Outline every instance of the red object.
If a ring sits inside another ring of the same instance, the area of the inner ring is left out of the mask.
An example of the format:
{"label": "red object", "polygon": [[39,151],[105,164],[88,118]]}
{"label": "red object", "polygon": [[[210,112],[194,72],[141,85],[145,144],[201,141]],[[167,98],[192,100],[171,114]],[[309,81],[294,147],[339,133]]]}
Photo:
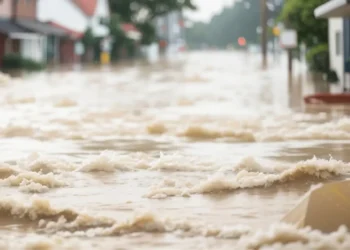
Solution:
{"label": "red object", "polygon": [[238,40],[238,44],[241,46],[245,46],[246,44],[246,39],[243,37],[239,37]]}
{"label": "red object", "polygon": [[82,38],[84,34],[80,32],[75,31],[64,26],[54,22],[50,21],[51,22],[47,22],[51,25],[58,28],[62,29],[73,39],[78,40]]}
{"label": "red object", "polygon": [[167,42],[164,40],[160,40],[159,44],[161,48],[165,48],[167,46]]}
{"label": "red object", "polygon": [[304,102],[307,104],[350,104],[350,93],[345,93],[335,94],[326,93],[322,94],[319,94],[311,95],[304,97]]}
{"label": "red object", "polygon": [[73,2],[83,11],[85,15],[89,16],[93,16],[95,12],[97,5],[98,0],[72,0],[72,2]]}
{"label": "red object", "polygon": [[139,32],[139,31],[133,24],[127,23],[123,23],[125,24],[121,24],[121,28],[122,28],[124,32],[128,32],[132,31]]}
{"label": "red object", "polygon": [[179,21],[179,26],[182,27],[184,27],[184,21],[182,20]]}

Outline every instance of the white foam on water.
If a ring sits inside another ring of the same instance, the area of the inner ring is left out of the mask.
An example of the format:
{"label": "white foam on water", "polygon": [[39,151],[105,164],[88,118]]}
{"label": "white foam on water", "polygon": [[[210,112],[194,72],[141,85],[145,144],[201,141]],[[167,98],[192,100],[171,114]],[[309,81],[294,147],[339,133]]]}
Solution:
{"label": "white foam on water", "polygon": [[12,249],[20,250],[71,250],[75,249],[79,250],[79,249],[83,250],[98,249],[98,247],[94,247],[93,244],[83,241],[76,239],[69,239],[56,236],[48,237],[49,236],[33,235],[29,234],[24,236],[22,235],[19,237],[7,237],[4,239],[0,239],[0,250],[14,250]]}
{"label": "white foam on water", "polygon": [[[11,199],[0,198],[0,214],[4,216],[8,215],[24,219],[26,218],[38,222],[38,226],[47,233],[54,233],[59,236],[64,237],[108,237],[117,236],[139,232],[146,233],[172,233],[182,237],[205,237],[238,240],[235,244],[235,249],[294,249],[291,247],[298,247],[295,249],[347,249],[350,245],[350,235],[345,227],[340,227],[339,230],[330,234],[324,234],[309,228],[299,229],[291,225],[280,223],[275,224],[261,228],[253,228],[242,225],[228,226],[215,226],[204,223],[191,221],[184,218],[179,219],[169,218],[163,218],[155,213],[147,211],[139,212],[128,218],[120,221],[111,218],[92,216],[82,212],[77,212],[72,209],[59,209],[52,207],[49,201],[34,196],[28,204],[23,201],[18,201]],[[31,244],[55,247],[60,246],[64,240],[53,240],[45,237],[40,239],[33,237],[31,242],[19,241],[17,243]],[[3,240],[2,245],[5,246],[11,242]],[[78,248],[83,242],[79,241]]]}
{"label": "white foam on water", "polygon": [[207,171],[215,169],[215,162],[206,161],[196,158],[178,154],[177,153],[167,154],[160,153],[158,158],[144,153],[138,153],[125,155],[121,155],[114,152],[106,151],[97,156],[93,156],[82,162],[78,168],[78,171],[87,172],[101,171],[108,172],[113,172],[118,170],[127,171],[137,171],[141,170],[160,171]]}
{"label": "white foam on water", "polygon": [[[331,179],[334,176],[348,175],[350,172],[350,164],[332,159],[328,160],[314,158],[313,159],[302,161],[288,167],[283,166],[281,172],[266,171],[266,167],[261,166],[257,162],[250,159],[243,164],[239,162],[238,167],[239,171],[232,177],[228,177],[226,173],[219,171],[198,184],[185,185],[179,181],[169,182],[163,182],[153,187],[146,196],[149,198],[164,198],[170,196],[187,196],[190,194],[201,194],[231,191],[242,189],[262,187],[267,187],[276,184],[303,180],[306,178],[317,178],[321,180]],[[279,169],[279,167],[275,167],[271,169]]]}
{"label": "white foam on water", "polygon": [[297,229],[292,226],[284,224],[275,224],[263,230],[257,230],[257,231],[242,237],[237,244],[238,249],[262,249],[267,250],[278,249],[276,250],[301,249],[349,249],[350,245],[350,235],[345,227],[340,227],[339,230],[330,234],[324,234],[319,231],[310,229],[311,228]]}
{"label": "white foam on water", "polygon": [[6,178],[1,180],[0,183],[11,186],[20,186],[28,181],[32,183],[40,184],[49,188],[52,188],[63,187],[67,185],[64,181],[60,179],[60,177],[53,174],[54,173],[42,174],[34,172],[22,172],[16,175],[12,175]]}
{"label": "white foam on water", "polygon": [[0,163],[0,179],[3,179],[8,177],[12,175],[18,174],[21,170],[16,166],[13,166],[9,164],[5,163]]}
{"label": "white foam on water", "polygon": [[22,169],[28,170],[33,172],[44,173],[56,173],[67,172],[72,171],[76,169],[75,165],[63,160],[55,158],[44,156],[38,153],[32,153],[25,158],[17,161],[17,166]]}
{"label": "white foam on water", "polygon": [[49,187],[33,181],[25,179],[25,180],[22,181],[19,186],[19,190],[26,193],[43,193],[49,191]]}

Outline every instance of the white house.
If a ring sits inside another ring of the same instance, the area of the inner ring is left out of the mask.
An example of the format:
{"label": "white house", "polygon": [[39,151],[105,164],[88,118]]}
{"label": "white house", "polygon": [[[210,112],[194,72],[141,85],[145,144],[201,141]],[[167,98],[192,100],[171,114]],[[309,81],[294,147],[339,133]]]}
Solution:
{"label": "white house", "polygon": [[344,27],[343,22],[343,18],[332,18],[328,20],[329,24],[329,43],[330,63],[330,68],[336,71],[339,78],[340,83],[344,83],[345,80],[344,75],[344,58],[343,49],[344,51],[343,35]]}
{"label": "white house", "polygon": [[69,29],[80,33],[84,33],[90,26],[95,37],[104,37],[108,36],[109,32],[108,28],[100,23],[101,19],[109,18],[109,9],[108,0],[39,0],[38,7],[37,15],[39,20],[44,21],[51,21],[55,23],[59,24]]}
{"label": "white house", "polygon": [[328,18],[329,26],[329,42],[330,58],[331,68],[335,70],[340,80],[342,89],[346,89],[349,90],[350,86],[350,18],[350,0],[331,0],[316,8],[314,13],[317,18]]}

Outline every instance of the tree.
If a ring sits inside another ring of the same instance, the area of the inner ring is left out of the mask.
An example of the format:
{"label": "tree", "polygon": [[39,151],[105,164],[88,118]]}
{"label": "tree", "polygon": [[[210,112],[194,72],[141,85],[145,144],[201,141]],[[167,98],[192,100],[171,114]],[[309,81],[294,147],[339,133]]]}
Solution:
{"label": "tree", "polygon": [[[240,1],[236,1],[234,5],[230,7],[227,7],[218,14],[214,16],[208,24],[204,23],[195,23],[191,28],[187,29],[187,41],[191,47],[197,47],[203,43],[213,46],[220,47],[225,47],[228,45],[237,44],[238,37],[244,37],[248,43],[259,43],[260,38],[257,29],[260,25],[260,1],[254,0],[242,0]],[[276,1],[268,0],[269,5],[268,18],[272,20],[276,19],[280,12],[282,7],[281,1]]]}
{"label": "tree", "polygon": [[85,56],[84,54],[85,60],[89,62],[93,60],[94,55],[93,50],[94,46],[96,43],[96,39],[91,28],[92,27],[88,27],[84,33],[84,34],[81,41],[84,46],[85,52]]}
{"label": "tree", "polygon": [[188,9],[196,9],[191,0],[132,0],[134,1],[126,0],[109,0],[110,9],[113,14],[118,14],[120,18],[121,22],[126,22],[135,24],[142,34],[143,35],[141,43],[144,44],[149,44],[155,41],[156,37],[155,33],[154,22],[155,18],[176,10]]}
{"label": "tree", "polygon": [[315,18],[314,13],[315,8],[323,4],[329,0],[287,0],[282,11],[280,18],[289,28],[295,29],[298,33],[298,38],[300,43],[305,43],[308,49],[318,44],[328,44],[328,20],[324,19],[319,19]]}

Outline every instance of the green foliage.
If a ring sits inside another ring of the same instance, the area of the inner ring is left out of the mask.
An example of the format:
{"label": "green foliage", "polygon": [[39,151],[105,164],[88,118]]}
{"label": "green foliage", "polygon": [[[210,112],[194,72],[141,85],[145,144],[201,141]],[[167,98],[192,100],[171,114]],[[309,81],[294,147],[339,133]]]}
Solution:
{"label": "green foliage", "polygon": [[45,68],[44,64],[37,62],[27,58],[23,58],[21,55],[17,54],[8,54],[3,57],[2,60],[3,69],[8,70],[22,70],[33,71],[37,71],[41,70]]}
{"label": "green foliage", "polygon": [[298,32],[298,36],[299,42],[303,42],[309,48],[310,48],[318,44],[327,43],[328,39],[328,19],[316,19],[314,15],[314,9],[323,4],[329,0],[286,0],[284,7],[279,18],[285,23],[288,28],[294,29]]}
{"label": "green foliage", "polygon": [[120,18],[120,22],[127,23],[132,23],[136,25],[139,29],[143,36],[141,43],[144,44],[150,44],[156,40],[154,25],[155,18],[176,10],[189,9],[196,9],[191,0],[132,0],[134,1],[126,0],[109,0],[110,9],[113,14],[117,14]]}
{"label": "green foliage", "polygon": [[[232,7],[227,7],[220,13],[213,17],[209,23],[195,23],[192,27],[187,29],[186,34],[187,40],[191,48],[197,48],[202,44],[206,44],[210,46],[225,47],[228,45],[237,45],[237,41],[240,36],[244,37],[248,43],[260,43],[260,36],[257,32],[257,27],[259,27],[261,23],[261,10],[260,1],[254,0],[244,0],[239,2],[237,1]],[[268,19],[275,19],[279,15],[282,6],[275,5],[275,9],[268,12]]]}
{"label": "green foliage", "polygon": [[141,42],[141,44],[150,44],[154,41],[156,40],[156,32],[155,28],[152,23],[147,22],[145,23],[141,23],[137,25],[138,30],[143,34]]}
{"label": "green foliage", "polygon": [[334,84],[339,82],[339,79],[336,71],[334,70],[330,70],[326,75],[326,79],[328,83]]}
{"label": "green foliage", "polygon": [[307,52],[306,57],[309,67],[310,71],[315,72],[328,73],[330,64],[329,59],[329,52],[328,45],[326,44],[321,44],[312,48]]}
{"label": "green foliage", "polygon": [[86,31],[85,31],[83,36],[82,39],[82,43],[84,44],[85,48],[89,48],[93,46],[96,42],[96,40],[92,31],[91,27],[88,27]]}

